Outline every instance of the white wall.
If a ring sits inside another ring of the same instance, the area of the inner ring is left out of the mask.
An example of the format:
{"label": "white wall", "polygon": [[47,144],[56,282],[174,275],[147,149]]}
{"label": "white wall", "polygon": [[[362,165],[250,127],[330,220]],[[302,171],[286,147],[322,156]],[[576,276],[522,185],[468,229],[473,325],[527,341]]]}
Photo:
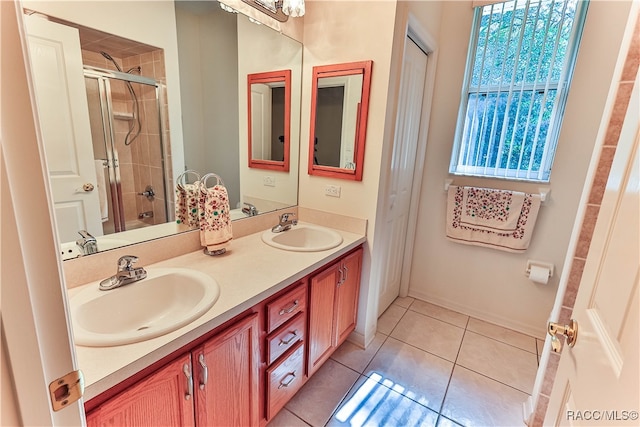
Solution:
{"label": "white wall", "polygon": [[[296,41],[287,38],[267,27],[253,24],[244,17],[238,16],[238,84],[237,91],[239,118],[239,151],[242,200],[256,204],[259,211],[267,210],[269,206],[260,204],[261,199],[273,201],[288,206],[297,204],[298,184],[298,160],[300,145],[300,110],[302,59],[302,45]],[[247,74],[291,69],[290,171],[285,172],[253,168],[248,168],[248,97]],[[275,187],[265,186],[262,181],[266,175],[275,179]]]}
{"label": "white wall", "polygon": [[[366,240],[358,318],[356,333],[369,338],[375,330],[378,293],[377,285],[371,277],[371,256],[375,235],[374,228],[378,199],[380,168],[387,116],[387,108],[396,2],[392,0],[370,2],[366,1],[307,1],[304,29],[304,54],[301,129],[299,192],[299,205],[305,207],[369,220]],[[312,66],[325,65],[358,61],[373,60],[370,100],[362,181],[358,182],[307,175],[308,161]],[[341,198],[325,197],[324,188],[328,184],[341,186]]]}
{"label": "white wall", "polygon": [[[558,284],[558,274],[546,285],[538,285],[528,281],[524,274],[527,258],[552,262],[559,272],[562,268],[580,196],[604,107],[629,7],[629,2],[591,2],[551,177],[551,198],[541,208],[531,245],[526,254],[513,254],[450,242],[445,237],[445,215],[446,195],[443,189],[445,179],[450,178],[448,171],[472,18],[471,1],[443,2],[438,65],[419,211],[419,221],[415,240],[409,294],[468,314],[538,336],[543,336]],[[498,180],[455,177],[455,183],[536,192],[539,186]]]}
{"label": "white wall", "polygon": [[210,11],[197,14],[183,8],[176,9],[176,20],[181,76],[181,92],[182,120],[185,144],[185,168],[195,170],[202,174],[213,172],[221,176],[229,193],[231,207],[235,208],[240,199],[240,173],[237,159],[239,154],[238,117],[238,103],[236,85],[237,75],[237,40],[236,17],[214,5]]}
{"label": "white wall", "polygon": [[183,150],[183,140],[180,99],[180,82],[174,4],[170,1],[119,1],[115,0],[93,1],[40,1],[22,0],[23,6],[49,15],[122,37],[141,42],[164,50],[166,78],[173,166],[174,174],[184,169]]}

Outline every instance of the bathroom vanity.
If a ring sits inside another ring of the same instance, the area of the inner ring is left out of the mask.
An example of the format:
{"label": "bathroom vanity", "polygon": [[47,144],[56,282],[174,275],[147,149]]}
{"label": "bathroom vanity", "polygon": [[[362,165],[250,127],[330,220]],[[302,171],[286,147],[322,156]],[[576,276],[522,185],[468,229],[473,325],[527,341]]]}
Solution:
{"label": "bathroom vanity", "polygon": [[[109,425],[264,425],[277,414],[355,328],[363,250],[364,236],[338,230],[344,241],[335,248],[317,252],[291,252],[271,247],[263,243],[259,232],[234,240],[231,253],[217,258],[206,257],[199,251],[147,266],[150,272],[155,268],[191,268],[213,276],[220,286],[220,297],[208,312],[188,325],[162,336],[131,344],[109,347],[76,347],[80,368],[85,372],[87,387],[85,406],[88,426]],[[82,287],[69,290],[71,297],[81,291]]]}

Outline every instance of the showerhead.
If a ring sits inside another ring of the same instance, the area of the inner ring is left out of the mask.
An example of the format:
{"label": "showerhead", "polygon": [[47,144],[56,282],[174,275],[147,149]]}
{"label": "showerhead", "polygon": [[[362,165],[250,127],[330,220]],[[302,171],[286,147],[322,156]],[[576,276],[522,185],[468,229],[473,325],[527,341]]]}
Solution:
{"label": "showerhead", "polygon": [[118,71],[122,72],[122,70],[120,66],[118,64],[113,58],[112,56],[107,53],[103,51],[100,51],[100,53],[103,57],[112,62]]}

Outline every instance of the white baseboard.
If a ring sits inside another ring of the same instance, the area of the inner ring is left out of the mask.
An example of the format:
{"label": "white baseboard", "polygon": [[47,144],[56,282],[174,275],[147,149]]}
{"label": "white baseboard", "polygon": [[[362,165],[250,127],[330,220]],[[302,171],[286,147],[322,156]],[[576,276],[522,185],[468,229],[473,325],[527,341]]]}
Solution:
{"label": "white baseboard", "polygon": [[523,413],[523,419],[524,423],[528,426],[530,426],[532,421],[533,421],[533,410],[534,412],[533,404],[533,400],[531,396],[528,396],[526,400],[524,401],[522,405]]}
{"label": "white baseboard", "polygon": [[515,322],[511,318],[507,318],[490,313],[452,301],[438,298],[410,289],[409,290],[409,296],[473,317],[485,321],[540,339],[545,339],[544,325],[533,325]]}
{"label": "white baseboard", "polygon": [[365,335],[361,333],[354,331],[347,337],[347,339],[346,340],[363,349],[367,349],[366,348],[375,337],[375,335],[368,341],[370,342],[366,342]]}

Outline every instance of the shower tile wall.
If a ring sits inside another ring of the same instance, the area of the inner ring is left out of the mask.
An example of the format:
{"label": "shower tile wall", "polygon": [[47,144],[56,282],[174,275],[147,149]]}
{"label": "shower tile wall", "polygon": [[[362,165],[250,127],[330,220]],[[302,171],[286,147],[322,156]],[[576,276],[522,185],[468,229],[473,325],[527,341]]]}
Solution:
{"label": "shower tile wall", "polygon": [[[166,153],[170,153],[170,142],[167,99],[166,94],[164,58],[162,49],[150,52],[119,58],[116,53],[110,54],[125,71],[137,66],[141,68],[140,75],[153,78],[160,84],[161,98],[161,112],[164,126],[161,130],[158,124],[159,119],[155,95],[155,88],[138,84],[133,84],[139,103],[139,112],[141,124],[141,133],[129,147],[125,147],[124,140],[129,129],[130,121],[122,118],[124,115],[119,113],[131,114],[133,110],[133,102],[123,82],[112,81],[112,102],[115,118],[114,125],[122,185],[123,200],[125,208],[125,219],[128,229],[141,227],[140,221],[150,225],[163,223],[173,219],[172,214],[174,209],[172,196],[167,216],[164,208],[166,195],[163,191],[163,179],[172,177],[170,156],[167,156],[166,169],[163,177],[161,140],[159,132],[163,132]],[[83,50],[83,60],[84,64],[113,70],[113,66],[100,53]],[[146,185],[152,185],[156,194],[153,201],[137,194],[145,191]],[[153,217],[139,218],[139,214],[145,212],[153,212]],[[167,180],[168,188],[173,188],[171,180]],[[169,195],[173,194],[170,190]]]}

